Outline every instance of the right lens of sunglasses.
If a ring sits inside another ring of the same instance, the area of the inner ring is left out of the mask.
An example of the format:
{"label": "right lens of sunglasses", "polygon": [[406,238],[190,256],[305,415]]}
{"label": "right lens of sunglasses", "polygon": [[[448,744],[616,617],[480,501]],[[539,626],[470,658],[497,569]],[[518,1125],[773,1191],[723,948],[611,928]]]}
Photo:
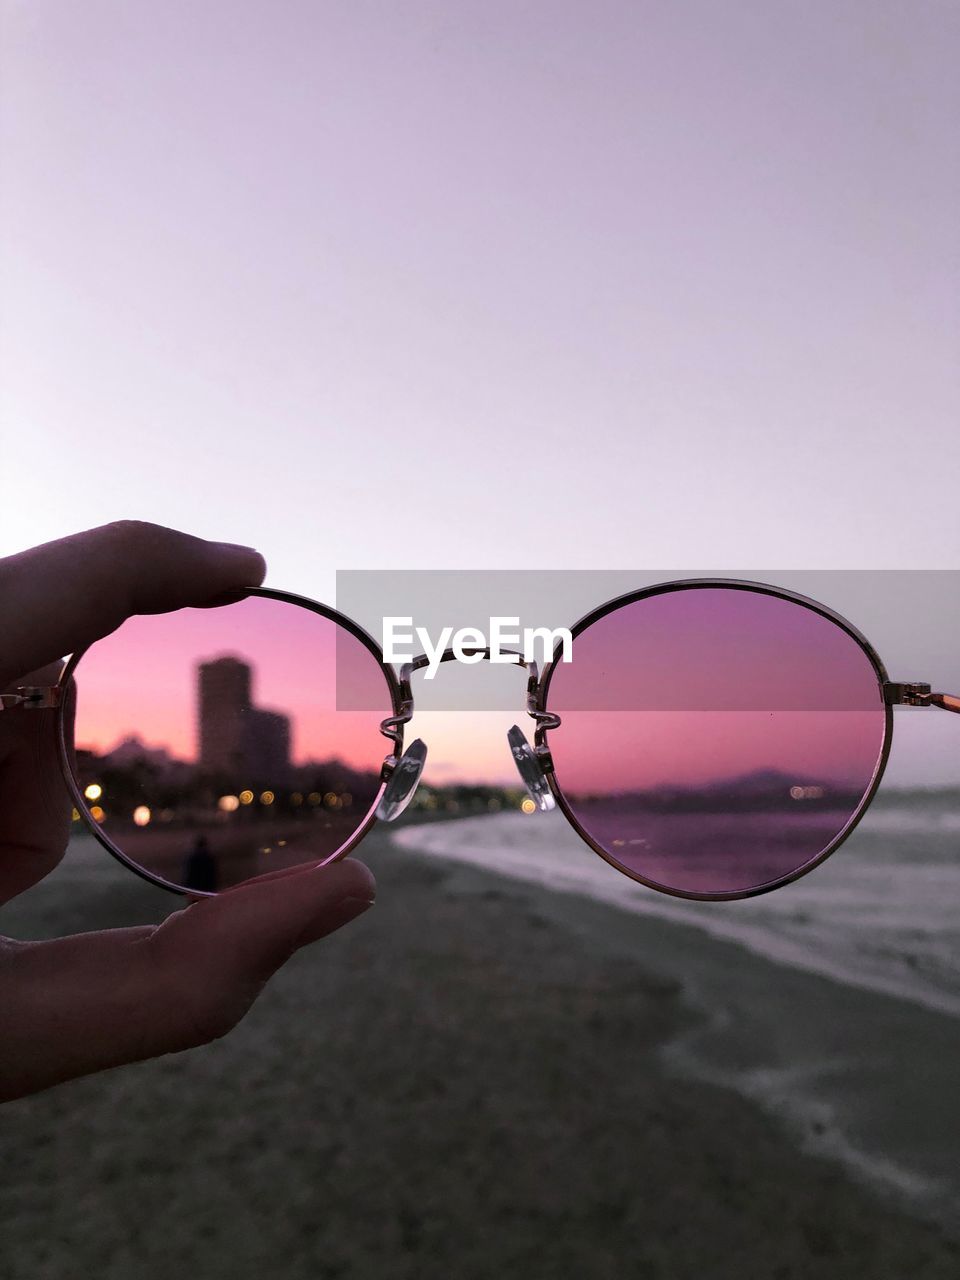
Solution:
{"label": "right lens of sunglasses", "polygon": [[332,861],[371,819],[381,790],[380,767],[389,747],[379,725],[393,710],[388,680],[376,654],[348,630],[313,609],[273,597],[251,596],[228,606],[133,618],[85,652],[77,663],[73,776],[89,824],[114,850],[152,878],[185,889],[208,893],[299,863]]}
{"label": "right lens of sunglasses", "polygon": [[735,898],[776,887],[815,865],[839,840],[866,803],[884,758],[888,716],[877,666],[859,639],[812,606],[764,590],[704,585],[649,594],[601,615],[574,636],[571,661],[553,667],[547,694],[548,708],[562,720],[548,735],[558,788],[573,823],[615,867],[654,887],[682,896]]}

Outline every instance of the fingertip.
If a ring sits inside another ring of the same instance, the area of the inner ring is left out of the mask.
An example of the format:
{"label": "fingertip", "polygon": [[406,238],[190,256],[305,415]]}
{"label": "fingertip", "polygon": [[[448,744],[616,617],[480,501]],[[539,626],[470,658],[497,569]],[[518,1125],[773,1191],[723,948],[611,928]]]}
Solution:
{"label": "fingertip", "polygon": [[375,901],[377,888],[375,878],[371,870],[365,864],[354,858],[345,858],[333,864],[322,864],[314,869],[313,874],[325,877],[327,884],[338,896],[358,898],[371,902]]}
{"label": "fingertip", "polygon": [[374,905],[376,897],[376,880],[367,866],[352,859],[346,859],[335,864],[317,867],[310,873],[314,883],[314,899],[308,911],[308,916],[294,944],[296,950],[334,932],[366,912]]}
{"label": "fingertip", "polygon": [[264,557],[255,549],[244,545],[218,542],[209,544],[219,568],[240,586],[260,586],[266,576],[266,563]]}
{"label": "fingertip", "polygon": [[[374,903],[377,885],[370,869],[349,857],[335,863],[292,870],[289,874],[272,876],[237,885],[224,892],[194,901],[181,916],[193,916],[192,925],[203,919],[202,941],[237,957],[244,968],[251,964],[259,971],[272,970],[297,948],[334,930]],[[240,940],[239,950],[230,944]]]}

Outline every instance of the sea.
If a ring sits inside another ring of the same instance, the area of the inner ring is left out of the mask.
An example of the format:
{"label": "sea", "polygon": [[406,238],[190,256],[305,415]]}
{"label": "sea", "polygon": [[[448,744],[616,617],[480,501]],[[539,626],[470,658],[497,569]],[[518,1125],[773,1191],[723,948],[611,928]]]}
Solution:
{"label": "sea", "polygon": [[730,902],[701,902],[678,899],[653,891],[616,871],[582,841],[559,811],[528,814],[514,811],[401,828],[393,833],[395,843],[446,860],[472,864],[503,876],[565,892],[580,894],[639,915],[653,915],[691,926],[774,961],[852,985],[902,998],[955,1017],[960,1016],[960,790],[893,793],[878,796],[851,835],[826,861],[796,882],[756,897]]}

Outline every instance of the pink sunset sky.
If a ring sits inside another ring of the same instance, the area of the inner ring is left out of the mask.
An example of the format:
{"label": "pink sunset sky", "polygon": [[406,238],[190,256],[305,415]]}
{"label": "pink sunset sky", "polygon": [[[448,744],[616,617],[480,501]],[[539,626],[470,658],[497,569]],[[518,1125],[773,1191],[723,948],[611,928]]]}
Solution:
{"label": "pink sunset sky", "polygon": [[[934,0],[664,2],[295,0],[8,3],[0,5],[0,378],[4,476],[0,555],[115,518],[135,516],[263,550],[271,584],[333,603],[336,569],[605,568],[743,566],[892,568],[960,567],[957,509],[960,211],[960,9]],[[523,711],[423,714],[416,726],[432,747],[428,775],[511,778],[505,730]],[[906,717],[890,776],[956,781],[956,717]]]}
{"label": "pink sunset sky", "polygon": [[[170,615],[133,618],[88,651],[77,670],[78,697],[76,727],[77,745],[103,752],[133,734],[152,746],[162,746],[178,759],[194,760],[197,747],[197,671],[199,664],[228,655],[244,661],[252,669],[252,705],[287,715],[291,722],[291,756],[295,763],[336,757],[360,769],[377,769],[390,744],[379,733],[379,723],[393,712],[389,689],[377,660],[361,644],[313,612],[269,599],[253,597],[222,609],[185,609]],[[338,694],[359,710],[338,711]]]}

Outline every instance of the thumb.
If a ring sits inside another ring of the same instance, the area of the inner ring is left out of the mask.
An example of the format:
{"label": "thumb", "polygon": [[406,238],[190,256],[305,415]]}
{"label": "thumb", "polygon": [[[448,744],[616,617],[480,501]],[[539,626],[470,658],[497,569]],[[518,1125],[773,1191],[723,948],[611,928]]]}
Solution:
{"label": "thumb", "polygon": [[178,982],[194,981],[197,971],[218,974],[227,985],[250,983],[260,986],[299,948],[327,935],[366,911],[375,901],[376,885],[371,871],[362,863],[348,859],[325,866],[274,873],[208,898],[197,900],[184,910],[170,916],[154,933],[149,941],[162,968]]}
{"label": "thumb", "polygon": [[16,1097],[80,1075],[206,1043],[226,1033],[241,1019],[274,971],[299,948],[338,929],[372,906],[376,886],[372,875],[362,863],[350,860],[248,883],[174,913],[159,926],[112,930],[35,943],[5,942],[0,949],[0,1001],[5,1013],[4,1054],[0,1069],[0,1098]]}

